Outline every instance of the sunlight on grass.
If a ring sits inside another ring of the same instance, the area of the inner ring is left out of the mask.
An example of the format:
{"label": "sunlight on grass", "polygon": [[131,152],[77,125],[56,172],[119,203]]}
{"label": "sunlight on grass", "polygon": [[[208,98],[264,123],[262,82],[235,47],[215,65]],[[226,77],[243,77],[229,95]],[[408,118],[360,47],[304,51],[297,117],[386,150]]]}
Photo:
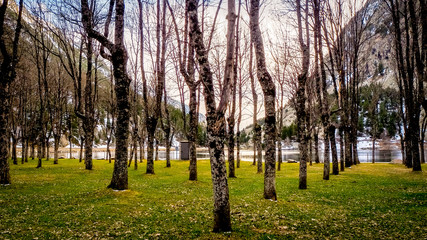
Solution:
{"label": "sunlight on grass", "polygon": [[139,165],[139,170],[129,169],[129,191],[115,191],[106,188],[111,178],[113,165],[103,160],[94,160],[94,170],[87,172],[78,160],[61,159],[59,165],[53,165],[53,161],[43,161],[44,167],[37,170],[35,159],[23,165],[11,165],[12,185],[0,187],[0,212],[1,218],[0,239],[34,239],[98,238],[189,239],[247,239],[340,238],[371,239],[375,238],[414,239],[427,235],[425,220],[427,213],[427,176],[425,172],[415,173],[401,165],[383,164],[364,164],[352,167],[327,181],[322,180],[323,165],[316,164],[308,168],[308,190],[298,190],[298,164],[284,164],[282,170],[277,173],[277,189],[279,200],[275,202],[263,199],[263,175],[255,173],[257,168],[244,161],[241,168],[236,170],[237,178],[229,180],[233,232],[229,233],[211,233],[213,218],[212,186],[210,176],[210,166],[208,161],[198,161],[199,181],[188,181],[188,161],[172,161],[172,168],[165,168],[163,161],[155,161],[155,175],[145,175],[145,163]]}

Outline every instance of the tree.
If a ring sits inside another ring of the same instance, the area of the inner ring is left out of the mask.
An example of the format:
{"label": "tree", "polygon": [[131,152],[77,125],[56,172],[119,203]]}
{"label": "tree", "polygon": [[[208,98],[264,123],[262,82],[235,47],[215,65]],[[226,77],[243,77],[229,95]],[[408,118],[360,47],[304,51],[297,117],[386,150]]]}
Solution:
{"label": "tree", "polygon": [[141,66],[144,106],[147,134],[148,139],[147,142],[147,165],[146,174],[154,174],[154,163],[153,159],[154,145],[154,138],[161,112],[161,107],[165,82],[165,77],[166,71],[165,67],[166,61],[166,7],[166,1],[164,0],[161,5],[159,0],[157,1],[156,18],[156,47],[154,67],[154,77],[156,81],[154,85],[155,95],[151,105],[148,96],[148,89],[146,76],[144,68],[144,61],[143,56],[144,46],[144,42],[142,30],[143,25],[142,18],[142,13],[143,5],[141,0],[139,0],[138,3],[140,10],[140,32],[141,39],[140,56],[141,60],[140,62]]}
{"label": "tree", "polygon": [[15,69],[18,62],[18,47],[22,26],[21,22],[23,5],[23,0],[19,0],[19,7],[16,28],[15,26],[14,36],[12,44],[12,54],[7,46],[5,33],[5,29],[7,22],[5,22],[8,4],[8,0],[4,0],[0,8],[0,50],[2,58],[0,65],[0,100],[3,104],[0,104],[0,184],[11,184],[8,159],[9,152],[8,145],[7,123],[8,121],[10,108],[9,103],[9,88],[11,84],[15,79],[16,75]]}
{"label": "tree", "polygon": [[203,42],[202,33],[199,26],[197,10],[197,0],[186,0],[186,6],[189,18],[189,40],[195,49],[196,57],[200,67],[200,74],[204,87],[204,96],[206,104],[207,128],[208,139],[213,186],[214,204],[214,232],[225,232],[231,230],[231,220],[230,213],[229,194],[224,155],[225,123],[225,113],[229,101],[230,91],[229,84],[231,84],[231,75],[233,59],[234,27],[236,16],[234,12],[235,5],[233,0],[228,2],[228,17],[229,25],[227,33],[227,59],[223,86],[228,86],[222,89],[218,108],[216,105],[212,73],[205,46]]}
{"label": "tree", "polygon": [[[102,34],[94,29],[92,18],[94,14],[89,7],[87,0],[81,0],[81,14],[83,26],[89,37],[96,39],[101,45],[109,51],[109,55],[101,49],[101,55],[112,63],[113,67],[113,71],[116,83],[115,90],[116,95],[117,119],[118,123],[116,131],[116,157],[114,167],[112,180],[108,187],[119,190],[123,190],[128,188],[127,160],[128,150],[129,120],[130,116],[129,91],[130,80],[127,74],[126,66],[128,58],[124,42],[124,13],[125,7],[124,0],[111,0],[106,23],[105,24],[105,33]],[[114,44],[108,38],[109,27],[114,5],[115,5],[115,31]]]}
{"label": "tree", "polygon": [[264,198],[268,199],[277,200],[277,196],[275,186],[275,179],[276,137],[276,111],[275,106],[276,88],[271,76],[267,70],[262,36],[259,24],[259,10],[260,4],[259,0],[251,0],[250,11],[250,24],[251,42],[253,43],[256,57],[257,77],[262,87],[264,95],[265,115],[265,139],[266,145],[265,162],[264,185]]}
{"label": "tree", "polygon": [[404,2],[392,0],[388,0],[386,3],[392,18],[392,28],[395,54],[396,54],[397,77],[401,91],[401,105],[402,107],[401,114],[405,129],[406,153],[404,160],[407,167],[412,167],[413,171],[422,171],[419,151],[420,119],[421,105],[425,102],[424,87],[424,83],[426,80],[426,64],[427,59],[425,50],[427,46],[427,27],[425,23],[427,7],[425,1],[421,0],[417,2],[420,11],[415,10],[416,1],[410,0]]}
{"label": "tree", "polygon": [[306,101],[305,89],[307,81],[308,76],[308,72],[310,61],[310,42],[308,26],[308,0],[305,1],[305,28],[306,32],[304,41],[303,33],[304,29],[302,24],[302,11],[301,0],[296,0],[296,7],[298,26],[298,38],[300,46],[302,57],[302,66],[300,74],[298,76],[297,103],[296,108],[297,114],[298,136],[300,156],[299,181],[299,189],[307,189],[307,158],[308,160],[307,149],[308,151],[307,145],[309,137],[307,130],[307,114],[305,105]]}
{"label": "tree", "polygon": [[[187,7],[185,11],[184,22],[184,38],[182,42],[175,16],[171,7],[168,2],[168,6],[171,13],[176,35],[178,56],[179,70],[180,74],[182,75],[189,90],[189,129],[187,132],[187,125],[185,105],[183,98],[184,98],[184,93],[180,91],[184,128],[187,139],[189,142],[189,155],[190,159],[189,174],[189,180],[193,181],[197,181],[197,153],[196,144],[198,129],[197,130],[198,122],[198,114],[197,108],[198,104],[197,97],[197,89],[201,81],[195,81],[195,62],[194,57],[195,51],[194,47],[188,39],[189,15]],[[183,87],[180,87],[181,91],[183,91]]]}

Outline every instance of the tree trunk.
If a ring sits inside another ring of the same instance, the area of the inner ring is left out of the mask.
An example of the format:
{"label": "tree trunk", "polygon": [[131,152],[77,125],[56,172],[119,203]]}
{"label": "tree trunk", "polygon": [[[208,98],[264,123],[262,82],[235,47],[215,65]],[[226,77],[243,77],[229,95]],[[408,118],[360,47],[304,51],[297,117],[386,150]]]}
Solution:
{"label": "tree trunk", "polygon": [[237,146],[236,155],[237,160],[236,163],[236,168],[240,168],[240,163],[241,159],[240,152],[240,139],[241,133],[238,129],[236,136],[236,148]]}
{"label": "tree trunk", "polygon": [[140,146],[140,163],[142,163],[145,156],[144,145],[145,145],[144,142],[143,138],[140,138],[139,144]]}
{"label": "tree trunk", "polygon": [[298,86],[296,94],[297,100],[296,112],[297,116],[298,128],[298,135],[300,155],[299,182],[299,189],[307,189],[307,167],[308,151],[307,147],[309,136],[307,132],[307,125],[306,98],[306,90],[305,90],[310,62],[309,44],[310,44],[308,32],[308,1],[306,0],[305,4],[306,30],[306,41],[304,41],[303,34],[301,6],[301,1],[297,0],[296,5],[298,25],[298,37],[303,58],[302,59],[302,68],[301,72],[298,76]]}
{"label": "tree trunk", "polygon": [[84,137],[81,136],[80,139],[80,145],[79,158],[79,162],[81,163],[83,158],[83,154],[84,142]]}
{"label": "tree trunk", "polygon": [[255,133],[254,133],[256,136],[256,141],[257,159],[257,173],[263,173],[262,155],[262,150],[261,131],[261,126],[257,123],[255,127]]}
{"label": "tree trunk", "polygon": [[31,148],[30,157],[33,161],[35,157],[35,143],[31,143]]}
{"label": "tree trunk", "polygon": [[69,150],[69,158],[72,159],[73,159],[72,152],[72,142],[71,138],[72,140],[71,135],[72,134],[70,129],[69,145],[70,145]]}
{"label": "tree trunk", "polygon": [[170,138],[170,134],[166,134],[166,167],[169,168],[171,167],[170,153],[171,143]]}
{"label": "tree trunk", "polygon": [[[106,33],[103,35],[93,29],[92,22],[92,15],[87,0],[81,0],[82,14],[82,22],[88,35],[94,38],[101,43],[102,47],[107,47],[112,56],[106,56],[105,52],[103,56],[110,60],[113,65],[113,72],[116,83],[115,87],[117,115],[117,128],[115,133],[116,139],[116,156],[112,179],[108,187],[119,190],[123,190],[128,188],[128,171],[127,167],[128,149],[129,123],[130,116],[129,91],[130,80],[126,71],[126,67],[128,58],[126,50],[124,46],[124,17],[125,7],[124,0],[115,0],[115,42],[113,43],[107,39],[108,33],[109,21],[106,22]],[[109,12],[109,19],[111,19],[112,11],[112,7]]]}
{"label": "tree trunk", "polygon": [[376,139],[374,138],[372,138],[372,163],[375,163],[375,143]]}
{"label": "tree trunk", "polygon": [[277,170],[279,171],[281,170],[282,158],[282,142],[280,137],[279,136],[277,144],[278,152],[278,157],[277,155],[278,159],[277,159],[278,161],[278,165]]}
{"label": "tree trunk", "polygon": [[328,130],[329,130],[329,135],[331,147],[332,157],[332,163],[333,167],[332,174],[334,175],[338,175],[339,173],[338,159],[337,152],[335,134],[335,127],[332,125],[331,124]]}
{"label": "tree trunk", "polygon": [[264,198],[267,199],[277,200],[275,181],[275,177],[276,171],[275,167],[276,151],[276,137],[277,133],[276,126],[276,115],[275,102],[276,92],[275,85],[270,75],[267,70],[265,59],[265,56],[263,42],[259,25],[259,0],[251,0],[250,17],[250,24],[251,42],[253,43],[255,52],[257,69],[257,76],[263,90],[264,95],[265,117],[265,143],[266,147],[265,156],[264,190]]}
{"label": "tree trunk", "polygon": [[0,109],[0,184],[4,185],[11,184],[9,161],[9,151],[8,144],[9,140],[8,127],[7,129],[10,112],[10,94],[9,90],[10,84],[14,81],[16,76],[15,69],[18,59],[18,45],[22,26],[21,21],[23,5],[23,0],[20,0],[18,13],[17,24],[14,32],[13,47],[12,54],[9,54],[6,48],[4,38],[5,18],[8,1],[4,1],[0,7],[0,48],[2,49],[1,54],[0,85],[0,102],[1,100]]}
{"label": "tree trunk", "polygon": [[29,145],[28,139],[25,139],[24,143],[23,144],[23,151],[22,149],[23,153],[22,151],[23,157],[23,162],[28,162]]}
{"label": "tree trunk", "polygon": [[42,166],[42,147],[43,149],[41,142],[44,142],[39,140],[39,142],[37,146],[37,153],[38,163],[36,168],[41,168]]}
{"label": "tree trunk", "polygon": [[351,167],[353,164],[351,148],[350,135],[349,131],[347,130],[344,131],[344,135],[345,153],[345,167]]}
{"label": "tree trunk", "polygon": [[317,133],[316,132],[314,136],[315,154],[315,163],[320,163],[319,154],[319,138]]}
{"label": "tree trunk", "polygon": [[55,135],[54,138],[54,164],[58,164],[58,155],[59,145],[60,139],[60,135]]}
{"label": "tree trunk", "polygon": [[[197,131],[198,120],[197,111],[197,104],[196,87],[191,84],[190,91],[190,110],[189,114],[190,114],[189,134],[188,138],[189,142],[189,154],[190,158],[189,175],[189,180],[192,181],[196,181],[197,179],[197,151],[196,147]],[[191,73],[192,77],[193,83],[194,81],[194,74],[193,76]],[[189,62],[195,61],[193,60],[189,60]],[[189,51],[194,53],[194,50]],[[192,67],[193,63],[189,65]]]}
{"label": "tree trunk", "polygon": [[150,128],[148,132],[147,151],[147,159],[146,174],[154,174],[154,158],[153,160],[154,154],[154,131],[151,129]]}
{"label": "tree trunk", "polygon": [[138,168],[138,159],[137,146],[137,142],[135,137],[134,139],[133,145],[134,149],[134,170],[137,170]]}
{"label": "tree trunk", "polygon": [[13,136],[15,134],[10,134],[12,135],[12,143],[11,141],[12,149],[12,156],[13,164],[16,165],[18,164],[17,153],[17,141],[16,137]]}
{"label": "tree trunk", "polygon": [[0,184],[2,185],[11,184],[9,161],[8,157],[9,153],[8,142],[8,136],[7,132],[8,130],[7,125],[9,113],[8,101],[9,99],[8,95],[9,93],[9,85],[5,86],[6,84],[2,81],[0,84],[1,85],[0,90],[0,100],[3,104],[0,104]]}
{"label": "tree trunk", "polygon": [[[186,0],[186,6],[190,25],[189,38],[191,45],[195,47],[197,59],[199,63],[201,71],[200,72],[201,78],[204,84],[204,93],[206,106],[207,126],[207,135],[209,148],[214,201],[214,223],[213,232],[224,232],[231,231],[231,222],[229,198],[229,194],[224,155],[225,123],[224,113],[227,107],[229,94],[228,89],[223,89],[220,104],[216,110],[215,95],[213,85],[213,78],[202,37],[202,33],[198,22],[197,5],[197,0]],[[234,10],[230,6],[233,2],[229,0],[229,11]],[[225,81],[223,85],[227,86],[230,82]],[[229,15],[229,21],[233,16]]]}
{"label": "tree trunk", "polygon": [[159,142],[156,138],[155,142],[156,146],[155,147],[155,161],[159,161]]}
{"label": "tree trunk", "polygon": [[84,160],[86,170],[92,170],[93,166],[92,159],[92,151],[94,135],[93,128],[85,132],[85,144],[84,142],[85,150],[85,162]]}
{"label": "tree trunk", "polygon": [[[330,139],[328,130],[329,129],[324,129],[324,164],[323,179],[325,180],[329,180],[330,168],[330,148],[329,139]],[[323,127],[325,128],[325,126]]]}
{"label": "tree trunk", "polygon": [[110,139],[107,139],[107,147],[106,145],[107,158],[109,162],[110,164],[112,160],[110,148]]}
{"label": "tree trunk", "polygon": [[339,134],[340,138],[339,142],[340,146],[340,171],[344,171],[345,167],[344,152],[343,134],[343,132],[340,126],[339,130]]}

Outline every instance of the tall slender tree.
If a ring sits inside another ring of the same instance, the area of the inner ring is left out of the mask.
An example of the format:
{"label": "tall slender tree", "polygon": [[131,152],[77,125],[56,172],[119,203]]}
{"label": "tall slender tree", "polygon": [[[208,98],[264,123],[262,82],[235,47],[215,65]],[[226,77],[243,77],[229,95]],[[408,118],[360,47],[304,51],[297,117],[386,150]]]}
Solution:
{"label": "tall slender tree", "polygon": [[[102,56],[110,61],[113,65],[113,72],[116,82],[115,89],[117,104],[117,120],[120,124],[117,125],[116,134],[116,157],[114,165],[113,176],[111,182],[107,187],[119,190],[123,190],[128,188],[128,173],[127,168],[128,144],[130,109],[129,98],[129,92],[130,78],[128,77],[126,67],[128,58],[126,49],[124,45],[124,27],[125,5],[124,0],[111,0],[107,20],[105,24],[105,32],[102,34],[96,30],[92,20],[93,14],[90,8],[87,0],[81,0],[81,14],[83,26],[89,37],[96,39],[103,47],[100,52]],[[109,27],[114,5],[115,5],[115,20],[114,43],[108,39]],[[107,49],[109,53],[105,52],[103,48]]]}
{"label": "tall slender tree", "polygon": [[14,36],[12,44],[12,52],[8,49],[5,34],[5,28],[7,24],[6,18],[6,14],[8,7],[8,0],[4,0],[0,7],[0,51],[2,58],[0,65],[0,100],[2,104],[0,104],[0,184],[10,184],[11,182],[8,158],[9,154],[7,129],[10,110],[9,93],[9,88],[11,84],[15,79],[16,75],[16,66],[18,62],[18,48],[22,26],[21,22],[23,5],[23,0],[19,0],[19,6],[17,22],[14,33]]}
{"label": "tall slender tree", "polygon": [[[307,164],[308,154],[307,156],[309,134],[307,131],[307,125],[306,98],[306,93],[305,89],[308,77],[308,73],[310,61],[310,45],[309,30],[308,25],[309,25],[307,17],[308,15],[308,0],[305,1],[305,7],[303,8],[300,0],[296,0],[296,7],[298,27],[298,39],[302,56],[302,68],[300,73],[298,76],[297,103],[296,110],[297,114],[298,130],[298,136],[300,155],[299,182],[299,189],[307,189]],[[305,27],[303,27],[303,15],[302,11],[306,12],[305,13]],[[305,40],[304,37],[304,28],[305,30]]]}
{"label": "tall slender tree", "polygon": [[236,17],[234,0],[228,1],[228,19],[229,25],[227,33],[227,59],[223,86],[227,86],[222,89],[219,104],[216,106],[214,87],[212,74],[198,19],[197,8],[197,0],[187,0],[186,5],[189,18],[189,40],[194,47],[196,55],[200,68],[200,74],[204,87],[204,94],[206,106],[207,126],[207,130],[213,186],[214,204],[214,232],[223,232],[231,230],[231,223],[229,195],[224,153],[225,125],[226,124],[225,115],[230,96],[230,90],[229,85],[232,84],[231,77],[233,58],[233,53],[234,33],[235,29],[234,24]]}

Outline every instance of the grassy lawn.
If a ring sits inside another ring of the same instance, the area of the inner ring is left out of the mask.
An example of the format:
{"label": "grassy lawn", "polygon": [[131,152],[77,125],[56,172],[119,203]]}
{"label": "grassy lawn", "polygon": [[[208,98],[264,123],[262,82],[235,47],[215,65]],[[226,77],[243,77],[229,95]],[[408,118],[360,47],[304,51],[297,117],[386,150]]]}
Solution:
{"label": "grassy lawn", "polygon": [[155,175],[145,175],[145,163],[139,165],[139,170],[129,169],[129,191],[115,191],[106,188],[112,175],[113,165],[103,160],[94,160],[94,171],[84,170],[84,164],[74,160],[65,159],[59,161],[59,165],[53,165],[53,161],[43,161],[43,168],[36,169],[36,159],[22,165],[11,165],[12,186],[0,186],[0,239],[112,239],[116,238],[139,239],[291,239],[299,238],[316,239],[427,239],[427,165],[423,164],[424,173],[415,173],[401,165],[383,164],[364,164],[353,167],[327,181],[322,180],[322,164],[308,167],[308,190],[298,190],[298,164],[284,164],[276,179],[279,200],[275,202],[263,199],[263,175],[255,173],[256,167],[245,161],[236,172],[237,178],[229,180],[233,231],[229,233],[212,233],[213,217],[212,187],[210,176],[210,166],[208,161],[198,161],[199,180],[195,182],[187,181],[189,161],[172,161],[172,168],[166,169],[164,161],[155,162]]}

